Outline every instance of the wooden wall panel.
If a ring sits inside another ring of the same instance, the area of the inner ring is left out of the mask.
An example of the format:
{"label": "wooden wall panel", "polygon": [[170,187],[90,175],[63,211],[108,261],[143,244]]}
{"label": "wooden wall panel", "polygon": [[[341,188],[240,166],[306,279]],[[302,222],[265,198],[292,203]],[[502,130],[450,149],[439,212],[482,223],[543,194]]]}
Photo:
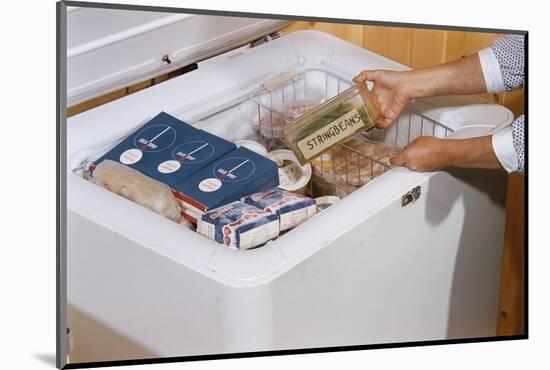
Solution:
{"label": "wooden wall panel", "polygon": [[445,31],[447,41],[446,42],[446,47],[444,53],[444,62],[455,60],[472,54],[484,48],[490,47],[494,39],[499,36],[498,34],[455,31]]}
{"label": "wooden wall panel", "polygon": [[289,33],[301,30],[315,30],[325,32],[355,44],[359,46],[363,46],[364,31],[363,30],[364,26],[360,25],[352,25],[328,23],[299,21],[297,22],[293,22],[282,30],[285,33]]}
{"label": "wooden wall panel", "polygon": [[151,80],[148,80],[128,87],[126,92],[127,94],[131,94],[138,91],[146,88],[151,86],[152,83]]}
{"label": "wooden wall panel", "polygon": [[294,21],[296,22],[292,22],[282,29],[282,32],[286,34],[297,31],[310,29],[314,26],[316,22],[300,21]]}
{"label": "wooden wall panel", "polygon": [[505,93],[506,94],[501,94],[503,99],[502,104],[509,108],[513,112],[516,117],[524,113],[524,89],[522,89],[509,92]]}
{"label": "wooden wall panel", "polygon": [[412,53],[410,66],[415,69],[420,68],[428,67],[440,64],[444,62],[444,53],[446,40],[444,31],[419,29],[412,29],[411,46]]}
{"label": "wooden wall panel", "polygon": [[519,174],[511,174],[508,180],[508,189],[506,203],[506,213],[507,211],[505,238],[503,252],[500,297],[500,306],[498,324],[498,335],[520,335],[525,333],[525,323],[524,318],[525,314],[524,299],[525,301],[524,282],[525,275],[524,266],[525,230],[524,219],[525,215],[524,198],[525,191],[524,184],[524,176]]}
{"label": "wooden wall panel", "polygon": [[345,39],[357,45],[358,46],[363,46],[364,40],[364,26],[360,25],[349,25],[345,27],[345,29],[344,36],[345,34]]}
{"label": "wooden wall panel", "polygon": [[68,108],[67,111],[67,115],[68,117],[107,103],[113,100],[118,99],[128,94],[128,92],[126,88],[120,89],[99,97],[83,102]]}
{"label": "wooden wall panel", "polygon": [[409,65],[411,64],[411,44],[412,30],[407,28],[391,27],[369,26],[363,26],[364,35],[363,36],[363,46],[369,50],[394,60],[402,64]]}

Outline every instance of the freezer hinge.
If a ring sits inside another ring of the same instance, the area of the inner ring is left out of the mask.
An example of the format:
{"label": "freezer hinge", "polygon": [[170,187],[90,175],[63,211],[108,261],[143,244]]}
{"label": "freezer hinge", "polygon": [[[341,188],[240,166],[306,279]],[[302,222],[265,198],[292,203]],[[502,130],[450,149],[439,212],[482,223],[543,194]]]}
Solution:
{"label": "freezer hinge", "polygon": [[261,38],[251,42],[250,45],[251,48],[255,47],[283,36],[283,32],[281,31],[277,31],[273,33],[272,33]]}
{"label": "freezer hinge", "polygon": [[421,195],[421,188],[420,186],[416,186],[401,197],[401,206],[403,207],[417,200]]}

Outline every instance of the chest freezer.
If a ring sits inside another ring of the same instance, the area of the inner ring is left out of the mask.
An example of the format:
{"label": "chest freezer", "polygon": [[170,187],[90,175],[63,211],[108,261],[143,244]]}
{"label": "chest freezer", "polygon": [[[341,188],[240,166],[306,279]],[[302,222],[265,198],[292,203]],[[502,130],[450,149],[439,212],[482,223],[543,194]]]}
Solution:
{"label": "chest freezer", "polygon": [[[500,171],[460,170],[419,173],[402,168],[388,168],[368,174],[368,181],[342,186],[328,178],[311,180],[310,190],[341,197],[339,202],[262,247],[245,251],[231,250],[87,181],[83,169],[136,127],[163,111],[230,140],[257,139],[256,123],[272,117],[275,102],[334,96],[351,85],[351,78],[361,70],[378,68],[405,70],[405,66],[327,34],[315,31],[298,31],[251,48],[247,42],[283,26],[280,22],[239,18],[158,14],[132,15],[136,12],[90,9],[69,12],[68,89],[70,103],[98,95],[177,63],[197,62],[198,69],[67,119],[67,254],[68,324],[74,336],[73,361],[77,362],[343,346],[489,336],[496,335],[504,222],[505,175]],[[475,97],[461,96],[412,101],[391,129],[369,131],[370,139],[402,147],[419,135],[453,138],[485,135],[493,127],[514,119],[510,110]],[[116,20],[93,32],[92,21],[99,15]],[[140,67],[144,60],[153,60],[150,69]],[[70,23],[72,15],[88,20]],[[350,156],[360,155],[344,145]]]}

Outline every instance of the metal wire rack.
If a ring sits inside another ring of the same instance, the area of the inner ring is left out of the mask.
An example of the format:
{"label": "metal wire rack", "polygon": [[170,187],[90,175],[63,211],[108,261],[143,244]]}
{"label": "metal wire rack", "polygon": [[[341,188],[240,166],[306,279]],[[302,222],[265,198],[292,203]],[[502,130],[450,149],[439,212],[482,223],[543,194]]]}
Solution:
{"label": "metal wire rack", "polygon": [[[335,195],[342,198],[381,175],[391,168],[388,159],[390,154],[395,153],[396,148],[402,148],[419,136],[447,137],[453,131],[408,107],[389,129],[373,129],[333,148],[330,152],[323,155],[312,161],[312,177],[307,190],[310,196],[315,197],[326,195]],[[240,111],[239,124],[252,124],[253,134],[239,139],[252,139],[264,145],[269,151],[286,147],[282,134],[282,128],[303,113],[340,93],[351,86],[351,83],[325,70],[311,69],[298,73],[292,74],[278,83],[266,85],[248,97],[221,112],[209,115],[208,119],[216,121],[229,110]],[[373,145],[372,141],[384,145]]]}

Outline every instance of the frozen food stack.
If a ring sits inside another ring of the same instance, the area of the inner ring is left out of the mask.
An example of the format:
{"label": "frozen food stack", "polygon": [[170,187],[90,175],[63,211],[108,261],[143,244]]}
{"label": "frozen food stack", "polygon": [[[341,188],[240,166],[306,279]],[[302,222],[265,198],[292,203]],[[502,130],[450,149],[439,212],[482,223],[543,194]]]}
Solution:
{"label": "frozen food stack", "polygon": [[244,147],[241,147],[212,162],[188,178],[173,186],[176,196],[181,202],[184,216],[194,222],[201,219],[202,214],[208,211],[240,199],[244,196],[276,187],[279,183],[278,171],[276,163]]}
{"label": "frozen food stack", "polygon": [[119,162],[127,166],[135,169],[148,176],[172,187],[199,170],[204,166],[236,148],[234,144],[209,133],[198,129],[166,113],[162,112],[138,129],[93,164],[92,169],[104,160],[108,159]]}
{"label": "frozen food stack", "polygon": [[295,227],[316,214],[316,200],[278,188],[274,188],[263,192],[257,193],[243,198],[243,202],[277,215],[279,216],[280,232],[284,231]]}
{"label": "frozen food stack", "polygon": [[278,215],[245,203],[240,201],[236,201],[216,209],[203,214],[198,221],[197,230],[200,234],[212,239],[229,247],[240,249],[249,249],[258,246],[279,235],[279,220]]}
{"label": "frozen food stack", "polygon": [[194,222],[200,219],[202,214],[207,211],[235,201],[246,195],[274,187],[279,184],[277,166],[274,162],[244,147],[236,149],[236,145],[219,137],[194,127],[166,113],[161,112],[92,164],[92,171],[105,160],[111,160],[125,165],[138,171],[147,176],[171,187],[181,206],[184,217]]}

